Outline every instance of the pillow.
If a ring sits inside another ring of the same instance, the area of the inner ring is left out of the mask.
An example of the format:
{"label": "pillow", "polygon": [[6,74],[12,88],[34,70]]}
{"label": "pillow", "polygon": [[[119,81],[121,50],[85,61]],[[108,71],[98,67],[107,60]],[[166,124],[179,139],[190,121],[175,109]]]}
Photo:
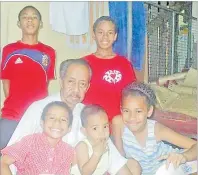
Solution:
{"label": "pillow", "polygon": [[183,83],[181,84],[184,86],[193,87],[197,87],[198,77],[198,71],[196,69],[190,68],[190,69],[187,74],[185,78]]}

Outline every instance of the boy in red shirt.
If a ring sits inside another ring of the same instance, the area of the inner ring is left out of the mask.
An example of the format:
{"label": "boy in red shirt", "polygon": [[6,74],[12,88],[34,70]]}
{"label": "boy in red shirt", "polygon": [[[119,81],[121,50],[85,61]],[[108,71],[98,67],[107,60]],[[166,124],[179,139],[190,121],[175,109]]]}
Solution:
{"label": "boy in red shirt", "polygon": [[15,144],[7,147],[2,150],[1,167],[1,175],[12,175],[8,165],[14,164],[17,168],[17,175],[26,175],[30,174],[33,175],[44,174],[69,175],[72,162],[75,163],[75,149],[66,143],[62,141],[62,137],[68,133],[71,129],[73,117],[71,110],[65,102],[55,101],[48,104],[43,110],[41,117],[41,125],[43,128],[43,133],[36,133],[31,135],[25,136],[22,140]]}
{"label": "boy in red shirt", "polygon": [[55,78],[54,72],[55,60],[55,50],[49,46],[46,45],[38,41],[38,35],[39,31],[42,27],[42,20],[40,12],[36,8],[32,6],[25,6],[20,12],[18,16],[18,26],[22,31],[22,40],[17,42],[6,45],[3,49],[1,64],[1,71],[0,78],[2,79],[4,92],[6,98],[4,102],[3,108],[1,110],[0,129],[1,127],[0,136],[0,149],[6,146],[19,121],[30,104],[37,100],[40,100],[48,95],[48,85],[50,80]]}
{"label": "boy in red shirt", "polygon": [[91,80],[90,87],[87,92],[85,98],[83,102],[85,104],[97,104],[103,107],[107,113],[110,121],[114,118],[113,117],[120,114],[120,108],[121,90],[128,84],[134,81],[136,81],[136,77],[131,63],[124,57],[117,54],[113,52],[113,44],[117,37],[117,28],[116,24],[113,19],[108,16],[102,16],[96,20],[93,26],[94,36],[97,46],[96,52],[92,54],[85,57],[84,59],[88,61],[92,69],[93,75]]}

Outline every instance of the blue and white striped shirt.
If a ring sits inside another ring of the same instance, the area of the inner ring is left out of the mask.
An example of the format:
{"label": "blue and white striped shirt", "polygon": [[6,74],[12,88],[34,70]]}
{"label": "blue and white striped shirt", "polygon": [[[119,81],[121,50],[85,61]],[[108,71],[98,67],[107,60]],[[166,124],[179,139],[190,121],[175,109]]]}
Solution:
{"label": "blue and white striped shirt", "polygon": [[123,143],[123,147],[126,154],[126,158],[133,158],[137,160],[140,164],[142,168],[142,175],[154,175],[159,167],[163,164],[164,161],[158,161],[158,159],[161,155],[165,155],[171,152],[178,152],[182,150],[171,148],[173,147],[161,141],[157,143],[154,132],[155,126],[156,121],[152,120],[147,120],[148,128],[148,136],[146,142],[146,146],[142,147],[138,142],[132,132],[125,126],[124,129],[122,137]]}

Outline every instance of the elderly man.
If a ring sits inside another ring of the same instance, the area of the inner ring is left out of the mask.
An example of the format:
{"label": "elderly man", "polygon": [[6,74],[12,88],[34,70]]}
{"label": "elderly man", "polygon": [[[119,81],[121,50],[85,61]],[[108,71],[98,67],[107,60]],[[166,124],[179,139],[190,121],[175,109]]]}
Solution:
{"label": "elderly man", "polygon": [[[10,145],[20,140],[23,136],[37,132],[41,132],[40,122],[40,118],[43,108],[49,103],[53,101],[63,101],[68,104],[71,109],[73,109],[73,117],[74,115],[73,122],[71,132],[64,137],[63,140],[68,143],[74,146],[84,137],[80,130],[81,126],[80,113],[84,106],[82,103],[81,103],[88,89],[92,73],[91,69],[87,63],[87,62],[82,59],[73,59],[67,60],[62,62],[60,66],[60,86],[61,88],[59,93],[54,95],[49,96],[42,100],[33,103],[27,110],[22,118],[13,135],[12,136],[10,142],[7,144]],[[110,161],[109,174],[116,174],[127,175],[132,174],[126,165],[127,159],[121,156],[111,141],[109,139],[109,149],[111,149]]]}

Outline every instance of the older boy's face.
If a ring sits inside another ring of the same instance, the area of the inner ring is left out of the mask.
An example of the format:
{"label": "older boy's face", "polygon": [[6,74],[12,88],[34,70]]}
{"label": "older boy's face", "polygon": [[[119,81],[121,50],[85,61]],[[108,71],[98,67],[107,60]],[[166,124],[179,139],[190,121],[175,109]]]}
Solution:
{"label": "older boy's face", "polygon": [[72,64],[74,65],[70,65],[68,69],[64,79],[62,80],[61,81],[61,97],[64,102],[72,109],[74,108],[76,104],[82,102],[82,101],[84,98],[85,94],[87,91],[89,87],[90,75],[89,69],[85,66],[84,65]]}
{"label": "older boy's face", "polygon": [[98,47],[103,49],[107,49],[112,47],[113,44],[117,37],[117,33],[116,33],[114,24],[110,21],[101,21],[97,26],[94,34],[94,38]]}
{"label": "older boy's face", "polygon": [[101,111],[100,112],[95,114],[91,116],[88,116],[87,125],[85,129],[85,133],[88,138],[92,143],[92,144],[96,144],[102,141],[107,141],[109,137],[109,125],[108,118],[107,114]]}
{"label": "older boy's face", "polygon": [[19,23],[18,23],[20,28],[21,28],[23,33],[29,35],[33,35],[37,34],[40,26],[41,20],[40,22],[39,16],[36,10],[31,8],[28,8],[24,10],[23,11],[21,14]]}
{"label": "older boy's face", "polygon": [[45,119],[43,122],[43,130],[47,135],[49,137],[55,139],[59,139],[63,137],[65,135],[70,131],[69,124],[69,118],[68,111],[64,108],[59,106],[53,105],[55,106],[50,107],[46,114]]}

